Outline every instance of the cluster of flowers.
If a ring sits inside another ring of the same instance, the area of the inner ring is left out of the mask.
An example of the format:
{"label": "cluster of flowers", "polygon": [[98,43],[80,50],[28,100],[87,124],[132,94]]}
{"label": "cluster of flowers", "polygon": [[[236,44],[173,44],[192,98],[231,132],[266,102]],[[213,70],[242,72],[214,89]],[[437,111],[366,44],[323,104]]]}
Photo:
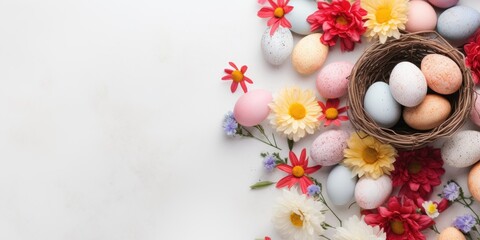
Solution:
{"label": "cluster of flowers", "polygon": [[[353,216],[343,223],[331,209],[328,205],[322,192],[322,184],[311,175],[320,169],[321,165],[309,166],[306,149],[302,149],[299,157],[291,150],[288,158],[282,158],[279,153],[262,153],[264,167],[270,171],[277,169],[288,174],[275,183],[277,188],[287,188],[275,211],[273,222],[281,235],[288,239],[316,239],[333,226],[325,222],[325,213],[330,210],[340,223],[340,227],[335,228],[333,239],[353,239],[354,235],[362,239],[426,239],[422,231],[429,228],[437,232],[434,220],[453,203],[458,203],[471,210],[472,214],[468,214],[457,217],[452,225],[464,233],[469,234],[473,231],[478,232],[476,225],[480,223],[479,217],[470,206],[474,203],[472,197],[465,197],[462,188],[452,180],[445,185],[439,202],[429,200],[434,187],[441,185],[441,177],[445,172],[439,148],[425,147],[417,150],[397,152],[391,145],[381,143],[374,138],[363,133],[353,133],[348,141],[348,147],[344,150],[345,160],[341,163],[350,168],[355,175],[377,178],[385,174],[391,175],[393,186],[400,188],[397,196],[392,196],[385,205],[373,210],[364,210],[361,217]],[[223,128],[226,134],[230,136],[242,136],[255,138],[273,147],[279,149],[274,139],[270,139],[260,124],[254,127],[262,133],[262,137],[253,136],[252,131],[236,122],[233,114],[229,113],[224,117]],[[263,188],[276,182],[264,181],[251,185],[252,189]],[[374,150],[375,154],[366,154]]]}
{"label": "cluster of flowers", "polygon": [[[306,19],[310,23],[312,32],[322,28],[323,32],[321,39],[322,43],[329,46],[334,46],[339,39],[342,51],[350,51],[354,50],[355,43],[360,43],[362,34],[369,38],[378,38],[381,43],[385,43],[388,37],[394,37],[398,39],[400,36],[400,30],[404,30],[407,20],[408,4],[408,0],[369,0],[353,1],[353,5],[349,0],[333,0],[329,2],[318,1],[318,10]],[[275,2],[272,0],[267,0],[270,6],[261,8],[257,15],[262,18],[269,18],[267,25],[272,26],[270,34],[273,35],[275,31],[279,26],[291,28],[291,25],[286,16],[292,9],[288,4],[289,0],[279,0]],[[266,0],[258,0],[262,5]]]}

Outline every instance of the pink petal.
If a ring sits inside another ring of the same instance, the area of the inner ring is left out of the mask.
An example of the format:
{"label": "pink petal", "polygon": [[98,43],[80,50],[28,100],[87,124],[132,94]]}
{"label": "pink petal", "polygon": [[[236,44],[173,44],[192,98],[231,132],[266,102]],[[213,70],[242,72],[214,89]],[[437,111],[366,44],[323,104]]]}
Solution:
{"label": "pink petal", "polygon": [[248,91],[244,81],[241,81],[240,83],[241,87],[245,94],[247,91]]}
{"label": "pink petal", "polygon": [[245,65],[241,67],[241,70],[242,74],[245,74],[246,70],[247,72],[248,67]]}
{"label": "pink petal", "polygon": [[230,67],[231,66],[236,70],[238,70],[237,66],[232,62],[229,62]]}
{"label": "pink petal", "polygon": [[236,81],[232,82],[231,87],[231,91],[233,94],[236,90],[238,86],[238,82],[234,82]]}
{"label": "pink petal", "polygon": [[232,76],[231,75],[227,75],[223,77],[222,76],[222,80],[232,80]]}
{"label": "pink petal", "polygon": [[253,84],[253,81],[249,78],[245,76],[244,77],[244,81],[249,82],[247,83]]}

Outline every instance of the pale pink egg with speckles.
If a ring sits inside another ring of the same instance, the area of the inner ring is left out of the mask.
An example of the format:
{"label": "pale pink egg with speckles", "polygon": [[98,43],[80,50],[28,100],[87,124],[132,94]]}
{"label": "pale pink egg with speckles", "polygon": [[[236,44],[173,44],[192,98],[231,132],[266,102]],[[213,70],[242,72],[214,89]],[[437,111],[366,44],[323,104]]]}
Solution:
{"label": "pale pink egg with speckles", "polygon": [[272,95],[269,91],[263,90],[254,90],[246,93],[239,98],[235,104],[233,113],[235,118],[239,124],[248,127],[257,125],[267,118],[270,111],[268,104],[272,101]]}
{"label": "pale pink egg with speckles", "polygon": [[325,98],[339,98],[343,96],[347,93],[348,84],[349,80],[347,79],[351,73],[354,64],[347,62],[334,62],[325,66],[319,73],[317,77],[316,83],[316,87],[321,96]]}
{"label": "pale pink egg with speckles", "polygon": [[475,93],[475,95],[474,95],[476,98],[474,105],[472,107],[470,114],[470,118],[475,125],[480,126],[480,94]]}
{"label": "pale pink egg with speckles", "polygon": [[328,130],[317,137],[312,144],[310,151],[310,155],[313,161],[323,166],[331,166],[337,164],[343,160],[344,156],[343,152],[347,145],[347,141],[350,135],[348,132],[341,130]]}
{"label": "pale pink egg with speckles", "polygon": [[357,203],[361,208],[366,209],[375,209],[381,205],[387,200],[390,195],[392,191],[392,181],[389,176],[383,174],[380,178],[376,179],[371,178],[364,176],[360,178],[355,187],[355,199]]}
{"label": "pale pink egg with speckles", "polygon": [[421,62],[421,70],[425,77],[428,86],[434,91],[441,94],[446,95],[451,94],[459,90],[461,86],[463,77],[460,69],[456,63],[450,58],[440,54],[429,54],[423,58]]}

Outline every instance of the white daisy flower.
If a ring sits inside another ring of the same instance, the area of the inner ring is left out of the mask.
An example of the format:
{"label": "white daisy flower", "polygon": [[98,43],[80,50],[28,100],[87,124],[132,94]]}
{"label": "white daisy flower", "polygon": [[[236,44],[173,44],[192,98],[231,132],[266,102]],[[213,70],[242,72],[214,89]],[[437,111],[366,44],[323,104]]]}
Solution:
{"label": "white daisy flower", "polygon": [[355,214],[343,223],[343,227],[337,227],[335,235],[333,237],[334,240],[386,240],[386,233],[378,226],[373,227],[366,224],[364,221],[363,216],[360,220]]}
{"label": "white daisy flower", "polygon": [[309,197],[303,194],[299,194],[296,188],[294,186],[289,190],[284,190],[282,199],[280,198],[273,217],[273,222],[275,227],[284,238],[290,240],[314,240],[319,239],[321,234],[325,231],[322,226],[325,220],[325,215],[326,208],[324,204]]}
{"label": "white daisy flower", "polygon": [[439,216],[438,207],[437,209],[437,204],[431,201],[425,201],[424,203],[423,201],[422,207],[424,208],[425,212],[429,217],[433,219]]}

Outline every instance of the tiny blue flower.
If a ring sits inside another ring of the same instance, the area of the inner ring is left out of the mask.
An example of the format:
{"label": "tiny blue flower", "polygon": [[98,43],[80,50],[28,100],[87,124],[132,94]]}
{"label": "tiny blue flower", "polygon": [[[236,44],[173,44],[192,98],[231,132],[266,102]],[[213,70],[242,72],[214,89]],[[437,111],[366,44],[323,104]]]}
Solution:
{"label": "tiny blue flower", "polygon": [[443,191],[443,195],[447,200],[452,201],[456,200],[459,196],[460,192],[459,190],[459,186],[454,182],[450,182],[444,187]]}
{"label": "tiny blue flower", "polygon": [[469,214],[465,214],[467,215],[460,216],[455,219],[453,223],[454,227],[460,230],[465,233],[467,233],[475,226],[476,222],[475,218],[471,215]]}
{"label": "tiny blue flower", "polygon": [[234,136],[237,132],[238,124],[233,115],[233,112],[229,111],[225,116],[223,123],[223,129],[227,136]]}
{"label": "tiny blue flower", "polygon": [[275,158],[273,155],[267,155],[264,159],[263,163],[265,168],[270,171],[274,169],[276,167]]}
{"label": "tiny blue flower", "polygon": [[313,184],[307,187],[307,194],[310,196],[314,196],[320,193],[321,191],[321,190],[320,186]]}

